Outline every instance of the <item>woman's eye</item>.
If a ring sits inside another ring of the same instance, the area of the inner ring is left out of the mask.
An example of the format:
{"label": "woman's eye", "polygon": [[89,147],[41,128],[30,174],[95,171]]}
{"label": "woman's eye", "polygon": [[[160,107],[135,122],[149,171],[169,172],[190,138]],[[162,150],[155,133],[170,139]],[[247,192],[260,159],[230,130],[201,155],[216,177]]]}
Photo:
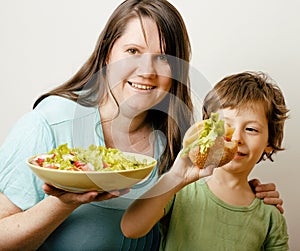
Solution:
{"label": "woman's eye", "polygon": [[157,58],[158,60],[167,62],[168,60],[167,56],[164,54],[159,54],[161,55],[157,55]]}
{"label": "woman's eye", "polygon": [[131,48],[127,50],[127,52],[134,55],[135,54],[137,54],[137,50],[133,48]]}

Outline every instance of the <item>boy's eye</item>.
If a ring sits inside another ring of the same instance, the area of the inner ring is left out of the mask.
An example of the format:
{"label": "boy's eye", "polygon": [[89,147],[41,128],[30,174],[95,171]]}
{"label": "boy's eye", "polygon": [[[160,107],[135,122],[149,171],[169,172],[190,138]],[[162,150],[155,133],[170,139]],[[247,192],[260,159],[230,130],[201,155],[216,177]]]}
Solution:
{"label": "boy's eye", "polygon": [[258,132],[258,130],[254,128],[248,128],[250,127],[246,128],[247,131],[254,132]]}

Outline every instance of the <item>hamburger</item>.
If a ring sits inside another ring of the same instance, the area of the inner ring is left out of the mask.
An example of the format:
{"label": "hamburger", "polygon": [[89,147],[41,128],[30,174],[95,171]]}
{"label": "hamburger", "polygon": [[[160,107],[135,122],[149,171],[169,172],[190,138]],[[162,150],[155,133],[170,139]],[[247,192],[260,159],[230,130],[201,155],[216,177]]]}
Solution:
{"label": "hamburger", "polygon": [[196,123],[189,128],[186,133],[183,140],[183,147],[182,156],[188,155],[190,159],[197,167],[201,169],[207,166],[212,165],[219,167],[224,165],[232,160],[237,150],[237,142],[232,140],[232,136],[235,129],[231,127],[223,121],[225,120],[219,119],[219,113],[212,113],[209,119],[204,120]]}

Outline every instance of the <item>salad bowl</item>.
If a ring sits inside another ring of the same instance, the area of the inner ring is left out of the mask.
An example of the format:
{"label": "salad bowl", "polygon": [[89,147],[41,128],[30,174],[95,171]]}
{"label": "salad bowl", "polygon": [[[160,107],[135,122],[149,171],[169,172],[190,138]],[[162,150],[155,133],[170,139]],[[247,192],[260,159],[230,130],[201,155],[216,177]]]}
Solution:
{"label": "salad bowl", "polygon": [[72,170],[63,170],[44,167],[38,164],[37,159],[45,155],[35,155],[27,160],[27,164],[38,177],[46,183],[63,190],[71,192],[80,193],[90,191],[96,191],[100,193],[106,191],[118,190],[131,187],[140,182],[147,177],[156,166],[157,162],[154,158],[142,154],[123,152],[124,156],[144,163],[142,166],[133,169],[117,170],[108,170],[86,171],[82,170],[78,171]]}

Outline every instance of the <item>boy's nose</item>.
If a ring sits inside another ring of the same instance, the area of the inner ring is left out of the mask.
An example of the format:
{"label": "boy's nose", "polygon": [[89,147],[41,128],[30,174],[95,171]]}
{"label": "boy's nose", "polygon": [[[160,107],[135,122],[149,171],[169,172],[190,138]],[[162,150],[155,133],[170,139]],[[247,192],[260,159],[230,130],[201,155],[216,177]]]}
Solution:
{"label": "boy's nose", "polygon": [[237,141],[239,143],[237,144],[241,144],[243,143],[241,131],[237,128],[236,127],[233,133],[232,138],[233,141]]}

